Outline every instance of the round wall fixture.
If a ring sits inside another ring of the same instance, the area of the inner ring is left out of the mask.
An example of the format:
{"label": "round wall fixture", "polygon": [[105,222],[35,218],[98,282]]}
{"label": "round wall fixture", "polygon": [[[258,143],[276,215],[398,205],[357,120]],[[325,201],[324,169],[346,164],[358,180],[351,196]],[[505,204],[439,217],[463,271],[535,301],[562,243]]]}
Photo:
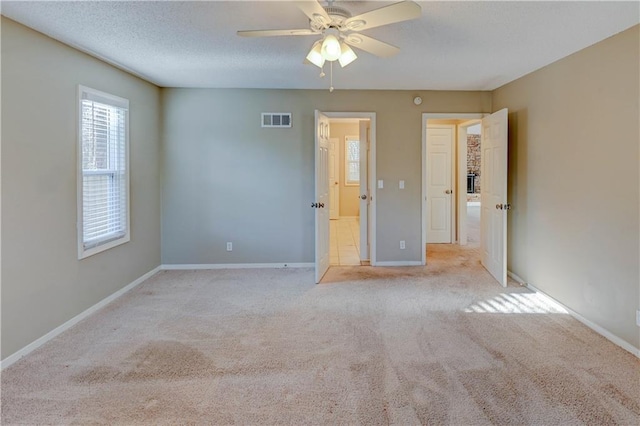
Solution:
{"label": "round wall fixture", "polygon": [[423,101],[421,97],[420,96],[416,96],[413,100],[414,104],[417,105],[421,105]]}

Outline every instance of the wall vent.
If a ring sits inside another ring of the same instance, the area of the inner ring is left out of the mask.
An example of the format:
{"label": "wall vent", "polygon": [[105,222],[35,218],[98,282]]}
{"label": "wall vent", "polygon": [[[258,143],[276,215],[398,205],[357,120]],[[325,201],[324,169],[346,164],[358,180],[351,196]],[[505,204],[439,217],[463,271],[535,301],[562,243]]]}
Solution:
{"label": "wall vent", "polygon": [[292,127],[291,117],[291,113],[261,113],[262,121],[262,127],[269,128],[288,128]]}

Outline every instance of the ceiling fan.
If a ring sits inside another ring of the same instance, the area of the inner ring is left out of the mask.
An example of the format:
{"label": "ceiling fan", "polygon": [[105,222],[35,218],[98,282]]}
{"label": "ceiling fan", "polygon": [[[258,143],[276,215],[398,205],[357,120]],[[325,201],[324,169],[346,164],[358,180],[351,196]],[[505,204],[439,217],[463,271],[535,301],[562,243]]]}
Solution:
{"label": "ceiling fan", "polygon": [[359,33],[362,31],[381,26],[418,18],[421,14],[421,7],[413,1],[404,1],[386,6],[359,15],[353,16],[347,9],[333,5],[335,0],[328,0],[326,7],[314,0],[294,2],[309,19],[309,29],[261,30],[238,31],[237,35],[245,37],[295,36],[309,36],[313,35],[323,37],[314,43],[306,58],[311,63],[322,69],[326,60],[332,62],[337,60],[343,68],[355,60],[357,56],[350,46],[381,57],[388,57],[397,53],[400,48]]}

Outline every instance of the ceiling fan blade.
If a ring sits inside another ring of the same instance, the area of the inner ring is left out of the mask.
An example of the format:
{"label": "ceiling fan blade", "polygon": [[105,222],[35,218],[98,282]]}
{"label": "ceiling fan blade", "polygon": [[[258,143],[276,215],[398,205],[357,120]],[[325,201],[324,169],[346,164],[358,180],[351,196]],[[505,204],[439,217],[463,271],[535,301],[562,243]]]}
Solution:
{"label": "ceiling fan blade", "polygon": [[237,31],[237,35],[245,37],[260,37],[283,36],[288,36],[311,35],[315,35],[320,34],[309,29],[290,29],[286,30],[257,30]]}
{"label": "ceiling fan blade", "polygon": [[304,1],[295,1],[296,4],[303,13],[313,22],[319,23],[321,28],[327,28],[330,23],[331,23],[331,19],[325,10],[318,1],[314,0],[308,0]]}
{"label": "ceiling fan blade", "polygon": [[394,23],[419,18],[421,15],[421,8],[417,3],[410,1],[405,1],[387,6],[359,15],[350,18],[345,21],[344,26],[347,30],[359,31]]}
{"label": "ceiling fan blade", "polygon": [[350,34],[345,38],[345,42],[349,45],[380,57],[389,57],[396,54],[401,50],[397,47],[389,44],[361,34]]}

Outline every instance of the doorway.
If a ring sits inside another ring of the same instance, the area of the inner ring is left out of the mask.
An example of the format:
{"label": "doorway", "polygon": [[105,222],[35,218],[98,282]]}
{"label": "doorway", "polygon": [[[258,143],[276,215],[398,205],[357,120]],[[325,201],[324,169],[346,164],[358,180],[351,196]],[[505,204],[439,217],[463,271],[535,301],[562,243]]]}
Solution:
{"label": "doorway", "polygon": [[[329,122],[330,128],[330,189],[332,194],[330,198],[330,266],[352,266],[361,264],[360,236],[360,192],[361,187],[360,178],[360,119],[354,118],[330,118]],[[363,258],[368,259],[368,255],[363,253]]]}
{"label": "doorway", "polygon": [[[375,201],[371,195],[375,176],[375,113],[322,112],[316,112],[316,199],[320,188],[327,188],[328,214],[316,214],[316,281],[319,282],[329,266],[356,265],[375,265]],[[323,161],[324,155],[317,144],[323,133],[328,136],[323,144],[328,147],[327,164],[328,173],[323,174],[324,166],[317,161]],[[327,125],[326,133],[318,131]],[[325,250],[328,261],[323,260]]]}
{"label": "doorway", "polygon": [[[422,239],[424,249],[422,255],[423,264],[426,264],[428,234],[428,204],[430,195],[428,176],[433,173],[433,162],[429,155],[430,144],[428,128],[430,124],[455,124],[458,133],[455,157],[456,170],[452,174],[452,179],[456,182],[452,185],[451,209],[457,211],[455,235],[459,244],[468,243],[468,208],[480,207],[479,211],[470,210],[472,215],[478,214],[480,223],[479,253],[481,263],[502,286],[506,286],[507,269],[507,212],[512,208],[507,199],[508,147],[508,109],[503,109],[492,114],[432,114],[424,113],[422,122],[423,144],[422,173],[423,177],[422,192]],[[481,200],[478,206],[467,204],[468,191],[476,182],[470,180],[467,160],[468,138],[469,129],[476,125],[480,120],[481,162],[480,196]],[[436,167],[444,168],[442,160]],[[446,175],[441,171],[436,176]]]}
{"label": "doorway", "polygon": [[[423,245],[422,262],[426,265],[427,244],[443,243],[464,245],[468,243],[467,166],[467,128],[480,122],[484,114],[430,114],[424,113],[422,121],[423,147],[422,169],[423,175],[422,212],[422,237]],[[470,217],[475,230],[475,209]]]}

